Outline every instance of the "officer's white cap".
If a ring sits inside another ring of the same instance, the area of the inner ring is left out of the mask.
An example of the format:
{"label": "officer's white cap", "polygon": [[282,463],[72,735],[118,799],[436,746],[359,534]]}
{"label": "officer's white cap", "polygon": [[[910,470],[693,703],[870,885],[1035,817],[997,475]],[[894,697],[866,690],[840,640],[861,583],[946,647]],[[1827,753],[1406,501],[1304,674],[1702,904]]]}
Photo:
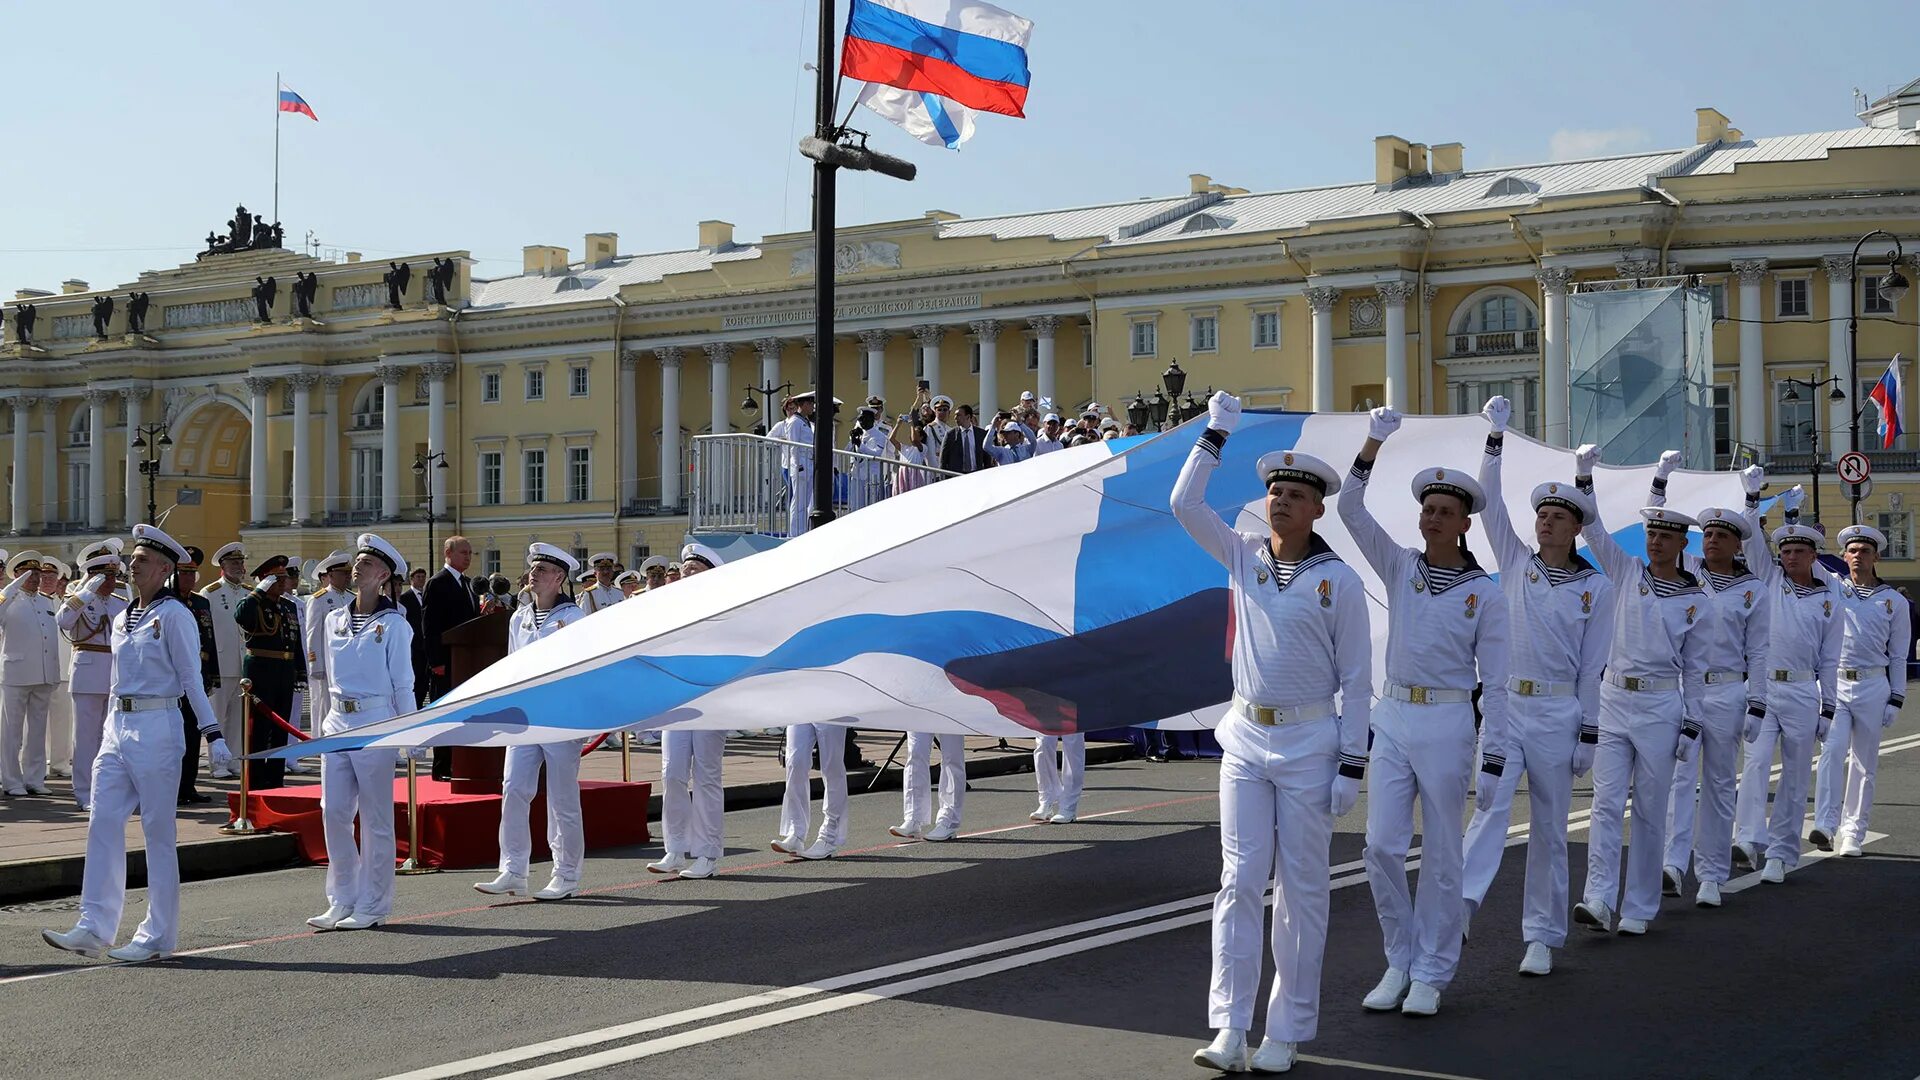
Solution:
{"label": "officer's white cap", "polygon": [[584,584],[593,581],[595,576],[595,572],[591,570],[583,570],[574,578],[577,583]]}
{"label": "officer's white cap", "polygon": [[1646,507],[1641,510],[1643,522],[1647,528],[1685,534],[1690,528],[1699,527],[1700,522],[1691,516],[1663,507]]}
{"label": "officer's white cap", "polygon": [[1484,491],[1471,474],[1462,470],[1439,467],[1422,470],[1413,479],[1411,489],[1417,501],[1423,502],[1428,495],[1436,493],[1452,495],[1466,503],[1470,514],[1480,513],[1486,506],[1486,497]]}
{"label": "officer's white cap", "polygon": [[110,569],[121,572],[124,568],[119,556],[111,552],[101,552],[82,561],[81,570],[88,573]]}
{"label": "officer's white cap", "polygon": [[72,576],[72,571],[64,562],[56,557],[44,557],[42,564],[42,572],[50,572],[61,578],[68,578]]}
{"label": "officer's white cap", "polygon": [[1339,492],[1341,482],[1339,473],[1322,460],[1312,455],[1293,450],[1275,450],[1261,456],[1256,463],[1256,472],[1263,484],[1269,487],[1278,482],[1297,482],[1316,488],[1325,496]]}
{"label": "officer's white cap", "polygon": [[1742,540],[1750,538],[1753,530],[1752,524],[1744,513],[1721,507],[1710,507],[1699,514],[1699,522],[1703,532],[1708,528],[1719,528],[1733,532]]}
{"label": "officer's white cap", "polygon": [[1877,529],[1864,525],[1851,525],[1838,532],[1837,540],[1839,547],[1843,550],[1851,543],[1857,541],[1872,543],[1877,553],[1886,549],[1886,536]]}
{"label": "officer's white cap", "polygon": [[536,542],[529,546],[527,561],[530,569],[543,562],[558,566],[570,577],[580,570],[578,561],[568,552],[554,545]]}
{"label": "officer's white cap", "polygon": [[16,574],[30,566],[34,569],[39,569],[43,564],[43,556],[38,552],[30,549],[26,549],[12,555],[7,559],[6,568],[10,574]]}
{"label": "officer's white cap", "polygon": [[669,561],[666,557],[659,555],[652,555],[643,561],[639,569],[643,572],[656,568],[664,570],[668,567]]}
{"label": "officer's white cap", "polygon": [[617,559],[614,553],[610,552],[599,552],[590,556],[589,560],[589,564],[597,564],[603,561],[610,563],[616,563]]}
{"label": "officer's white cap", "polygon": [[373,555],[388,564],[393,576],[403,578],[408,575],[408,563],[396,548],[384,538],[372,533],[362,533],[356,539],[357,553]]}
{"label": "officer's white cap", "polygon": [[134,548],[145,547],[154,550],[163,555],[176,564],[188,560],[188,553],[184,546],[160,529],[150,524],[138,524],[132,529]]}
{"label": "officer's white cap", "polygon": [[954,401],[948,396],[944,394],[939,394],[931,398],[930,404],[937,406],[943,403],[951,407]]}
{"label": "officer's white cap", "polygon": [[235,541],[222,546],[215,552],[215,561],[219,562],[230,556],[237,555],[244,557],[244,548],[242,543]]}
{"label": "officer's white cap", "polygon": [[1571,483],[1557,482],[1540,483],[1532,491],[1530,501],[1534,511],[1548,505],[1559,506],[1572,512],[1582,524],[1594,519],[1597,509],[1594,500]]}
{"label": "officer's white cap", "polygon": [[[336,567],[351,567],[352,557],[350,553],[340,550],[335,550],[318,560],[312,572],[315,576],[326,573]],[[360,548],[366,548],[367,539],[374,534],[362,534],[356,541],[356,546]]]}
{"label": "officer's white cap", "polygon": [[637,585],[643,583],[644,580],[641,574],[633,570],[625,570],[616,575],[614,582],[615,586],[628,582],[632,582]]}
{"label": "officer's white cap", "polygon": [[1783,526],[1773,531],[1770,538],[1777,548],[1791,542],[1807,544],[1817,551],[1822,549],[1825,537],[1817,530],[1804,525],[1792,524]]}
{"label": "officer's white cap", "polygon": [[724,560],[711,548],[707,545],[696,542],[687,544],[682,550],[680,558],[684,562],[691,559],[698,558],[705,562],[709,568],[719,567]]}

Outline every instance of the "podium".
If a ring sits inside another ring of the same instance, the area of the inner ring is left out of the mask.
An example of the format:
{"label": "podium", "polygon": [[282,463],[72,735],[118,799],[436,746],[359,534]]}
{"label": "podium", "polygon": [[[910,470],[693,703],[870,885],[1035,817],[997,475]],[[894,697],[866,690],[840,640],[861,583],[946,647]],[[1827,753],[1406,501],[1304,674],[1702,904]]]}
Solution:
{"label": "podium", "polygon": [[[443,632],[442,643],[447,646],[449,658],[448,675],[450,687],[457,687],[479,672],[507,655],[509,612],[496,609]],[[435,778],[449,781],[453,794],[499,794],[502,784],[505,750],[497,747],[456,747],[445,756],[444,776],[441,755],[436,751]]]}

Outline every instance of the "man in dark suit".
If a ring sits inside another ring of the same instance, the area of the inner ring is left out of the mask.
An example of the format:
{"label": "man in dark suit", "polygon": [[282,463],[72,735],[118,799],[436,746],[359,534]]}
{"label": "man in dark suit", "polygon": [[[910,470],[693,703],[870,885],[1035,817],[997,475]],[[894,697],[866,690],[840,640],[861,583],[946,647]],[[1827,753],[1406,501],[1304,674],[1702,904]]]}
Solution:
{"label": "man in dark suit", "polygon": [[[451,688],[450,655],[442,637],[445,632],[470,620],[480,613],[474,581],[465,576],[474,556],[471,544],[464,536],[454,535],[443,543],[443,566],[425,584],[421,634],[416,634],[427,670],[427,680],[415,684],[427,688],[422,702],[436,700]],[[436,747],[433,753],[432,776],[437,779],[451,779],[452,752],[450,748]]]}
{"label": "man in dark suit", "polygon": [[414,675],[416,704],[424,704],[429,683],[429,673],[426,657],[424,622],[424,602],[421,595],[413,588],[402,587],[397,590],[398,600],[412,632],[411,656]]}
{"label": "man in dark suit", "polygon": [[940,450],[940,467],[948,472],[967,473],[993,466],[992,458],[986,453],[985,430],[979,427],[973,406],[962,404],[955,410],[957,425],[947,435]]}

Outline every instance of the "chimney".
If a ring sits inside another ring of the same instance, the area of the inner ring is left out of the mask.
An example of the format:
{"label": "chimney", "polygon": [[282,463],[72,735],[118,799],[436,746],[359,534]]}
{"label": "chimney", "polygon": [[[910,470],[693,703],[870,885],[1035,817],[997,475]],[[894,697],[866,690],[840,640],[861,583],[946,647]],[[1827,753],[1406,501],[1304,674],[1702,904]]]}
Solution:
{"label": "chimney", "polygon": [[1431,148],[1431,171],[1435,176],[1448,175],[1456,175],[1464,172],[1463,155],[1463,144],[1456,142],[1437,144]]}
{"label": "chimney", "polygon": [[563,247],[548,245],[528,245],[523,247],[523,273],[545,275],[558,271],[562,271],[569,265],[568,250]]}
{"label": "chimney", "polygon": [[1727,141],[1731,126],[1728,118],[1714,108],[1697,108],[1696,113],[1696,143],[1703,144]]}
{"label": "chimney", "polygon": [[733,246],[733,224],[718,220],[706,220],[698,223],[699,248],[708,251],[718,251],[727,249]]}
{"label": "chimney", "polygon": [[953,212],[939,209],[926,210],[924,215],[927,219],[941,222],[959,220],[961,215]]}
{"label": "chimney", "polygon": [[1428,174],[1428,148],[1426,144],[1414,143],[1409,148],[1409,173],[1413,176],[1424,176]]}
{"label": "chimney", "polygon": [[618,238],[617,233],[610,232],[586,233],[584,259],[588,266],[601,267],[610,263],[617,255]]}
{"label": "chimney", "polygon": [[85,293],[90,287],[86,281],[78,279],[67,279],[61,283],[61,292],[64,296]]}
{"label": "chimney", "polygon": [[1211,178],[1207,174],[1195,173],[1190,175],[1190,194],[1199,194],[1207,192],[1211,186]]}
{"label": "chimney", "polygon": [[362,258],[362,253],[354,251],[345,252],[345,261],[349,264],[356,264],[360,262]]}
{"label": "chimney", "polygon": [[18,288],[15,294],[15,300],[35,300],[54,295],[46,290],[34,288]]}
{"label": "chimney", "polygon": [[1383,135],[1375,138],[1376,190],[1388,190],[1407,177],[1410,169],[1410,144],[1399,136]]}

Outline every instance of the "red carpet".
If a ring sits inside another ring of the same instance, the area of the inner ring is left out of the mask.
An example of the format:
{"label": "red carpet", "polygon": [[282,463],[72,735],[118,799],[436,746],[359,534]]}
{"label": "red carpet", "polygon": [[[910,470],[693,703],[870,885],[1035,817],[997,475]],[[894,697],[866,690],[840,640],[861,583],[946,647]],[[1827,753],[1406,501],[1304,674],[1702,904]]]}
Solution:
{"label": "red carpet", "polygon": [[[453,794],[449,784],[422,777],[417,781],[420,816],[421,865],[443,868],[485,868],[497,865],[501,795]],[[580,784],[587,850],[644,844],[650,840],[647,818],[650,784],[583,780]],[[295,834],[304,857],[318,865],[326,862],[319,783],[250,792],[247,812],[255,827]],[[404,777],[394,780],[395,822],[400,860],[408,857],[407,785]],[[535,862],[551,857],[545,839],[544,784],[529,809]],[[239,795],[228,794],[230,816],[238,810]]]}

